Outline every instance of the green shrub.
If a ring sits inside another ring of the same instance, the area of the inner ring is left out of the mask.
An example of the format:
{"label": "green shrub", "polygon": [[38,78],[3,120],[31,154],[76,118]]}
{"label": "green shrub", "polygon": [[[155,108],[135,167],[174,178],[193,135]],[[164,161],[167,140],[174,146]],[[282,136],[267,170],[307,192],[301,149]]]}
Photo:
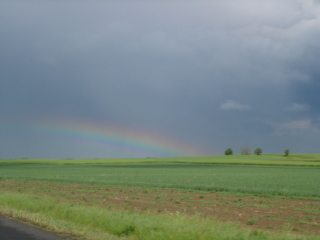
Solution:
{"label": "green shrub", "polygon": [[229,148],[225,151],[225,155],[233,155],[233,150],[230,148]]}
{"label": "green shrub", "polygon": [[290,152],[290,150],[289,149],[285,149],[284,153],[286,157],[287,156],[288,156]]}
{"label": "green shrub", "polygon": [[254,151],[255,154],[257,155],[261,155],[262,151],[262,149],[260,148],[256,148]]}

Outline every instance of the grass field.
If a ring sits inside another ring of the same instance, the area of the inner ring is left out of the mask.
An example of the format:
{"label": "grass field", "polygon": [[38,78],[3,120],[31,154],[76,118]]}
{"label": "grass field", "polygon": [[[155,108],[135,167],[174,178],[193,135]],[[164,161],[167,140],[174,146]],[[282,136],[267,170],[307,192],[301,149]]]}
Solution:
{"label": "grass field", "polygon": [[[0,160],[0,213],[19,218],[24,218],[58,232],[69,232],[77,235],[77,239],[117,239],[284,239],[320,239],[314,235],[320,234],[320,154],[298,154],[285,157],[279,154],[257,156],[253,155],[218,156],[206,157],[126,159],[100,159],[62,160],[28,159]],[[221,222],[219,219],[235,222],[231,223]],[[92,216],[99,216],[96,220],[92,220]],[[274,233],[265,233],[266,230]]]}
{"label": "grass field", "polygon": [[6,159],[0,160],[0,163],[28,163],[51,164],[63,164],[61,165],[70,164],[113,164],[136,163],[184,163],[219,164],[224,164],[267,165],[273,165],[277,166],[281,165],[286,166],[313,166],[320,167],[320,154],[292,154],[285,158],[282,154],[265,154],[263,155],[251,155],[211,156],[189,157],[160,158],[138,158],[116,159],[65,159],[61,160],[49,159]]}
{"label": "grass field", "polygon": [[61,181],[75,183],[86,183],[125,186],[135,186],[165,188],[175,188],[214,191],[221,191],[251,193],[267,195],[272,195],[306,197],[316,197],[320,198],[320,168],[310,167],[272,166],[217,164],[201,164],[147,163],[119,164],[79,165],[58,165],[36,164],[16,164],[2,163],[0,169],[0,176],[4,178],[11,178],[39,180]]}

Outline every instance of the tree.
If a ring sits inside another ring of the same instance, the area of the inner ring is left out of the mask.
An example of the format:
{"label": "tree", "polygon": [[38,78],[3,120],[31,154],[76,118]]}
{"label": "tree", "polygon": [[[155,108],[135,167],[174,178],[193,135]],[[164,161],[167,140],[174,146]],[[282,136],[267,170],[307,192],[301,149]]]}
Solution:
{"label": "tree", "polygon": [[289,149],[285,149],[284,153],[286,157],[287,156],[288,156],[290,152],[290,150]]}
{"label": "tree", "polygon": [[250,149],[249,147],[242,147],[241,150],[241,154],[244,155],[249,155],[251,150]]}
{"label": "tree", "polygon": [[254,151],[255,154],[257,155],[261,155],[262,151],[262,149],[260,148],[256,148]]}
{"label": "tree", "polygon": [[233,150],[231,148],[227,148],[229,149],[225,150],[225,155],[233,155]]}

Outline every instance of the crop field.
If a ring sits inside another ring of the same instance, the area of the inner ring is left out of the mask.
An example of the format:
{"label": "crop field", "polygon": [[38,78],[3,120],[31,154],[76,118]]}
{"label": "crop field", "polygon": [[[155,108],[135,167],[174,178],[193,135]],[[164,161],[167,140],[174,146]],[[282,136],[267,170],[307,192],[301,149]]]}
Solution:
{"label": "crop field", "polygon": [[259,156],[250,155],[174,158],[116,159],[45,160],[31,159],[0,160],[0,214],[27,220],[35,224],[65,235],[74,239],[220,239],[289,239],[319,239],[320,229],[320,154],[298,154],[287,157],[274,154]]}
{"label": "crop field", "polygon": [[14,164],[2,163],[0,169],[0,176],[4,178],[11,178],[39,180],[61,181],[73,183],[86,183],[110,185],[167,188],[192,189],[197,190],[237,192],[270,195],[308,197],[320,197],[320,168],[310,167],[263,166],[252,165],[210,164],[181,164],[157,163],[125,164],[73,165],[21,164]]}
{"label": "crop field", "polygon": [[0,163],[26,163],[49,164],[95,164],[113,164],[136,163],[188,163],[211,164],[226,164],[249,165],[263,165],[286,166],[311,166],[320,167],[320,154],[293,154],[285,157],[281,154],[265,154],[260,156],[254,155],[250,155],[212,156],[188,157],[160,158],[135,158],[113,159],[64,159],[60,160],[50,159],[19,159],[1,160],[0,158]]}

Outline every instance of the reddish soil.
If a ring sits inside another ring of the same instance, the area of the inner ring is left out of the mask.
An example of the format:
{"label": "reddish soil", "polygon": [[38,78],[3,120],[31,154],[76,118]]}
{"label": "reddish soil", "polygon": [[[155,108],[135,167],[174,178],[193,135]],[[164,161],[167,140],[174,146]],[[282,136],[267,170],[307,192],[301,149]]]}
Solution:
{"label": "reddish soil", "polygon": [[143,212],[149,212],[159,214],[179,214],[192,215],[196,214],[208,217],[213,217],[225,221],[232,221],[251,228],[270,231],[288,231],[296,234],[313,235],[320,235],[320,200],[304,199],[292,199],[281,197],[264,197],[245,194],[192,191],[180,190],[127,187],[119,187],[79,184],[73,184],[49,182],[28,181],[20,180],[1,180],[0,186],[1,191],[6,191],[46,195],[54,198],[60,201],[66,201],[72,203],[91,205],[118,210],[125,210]]}

